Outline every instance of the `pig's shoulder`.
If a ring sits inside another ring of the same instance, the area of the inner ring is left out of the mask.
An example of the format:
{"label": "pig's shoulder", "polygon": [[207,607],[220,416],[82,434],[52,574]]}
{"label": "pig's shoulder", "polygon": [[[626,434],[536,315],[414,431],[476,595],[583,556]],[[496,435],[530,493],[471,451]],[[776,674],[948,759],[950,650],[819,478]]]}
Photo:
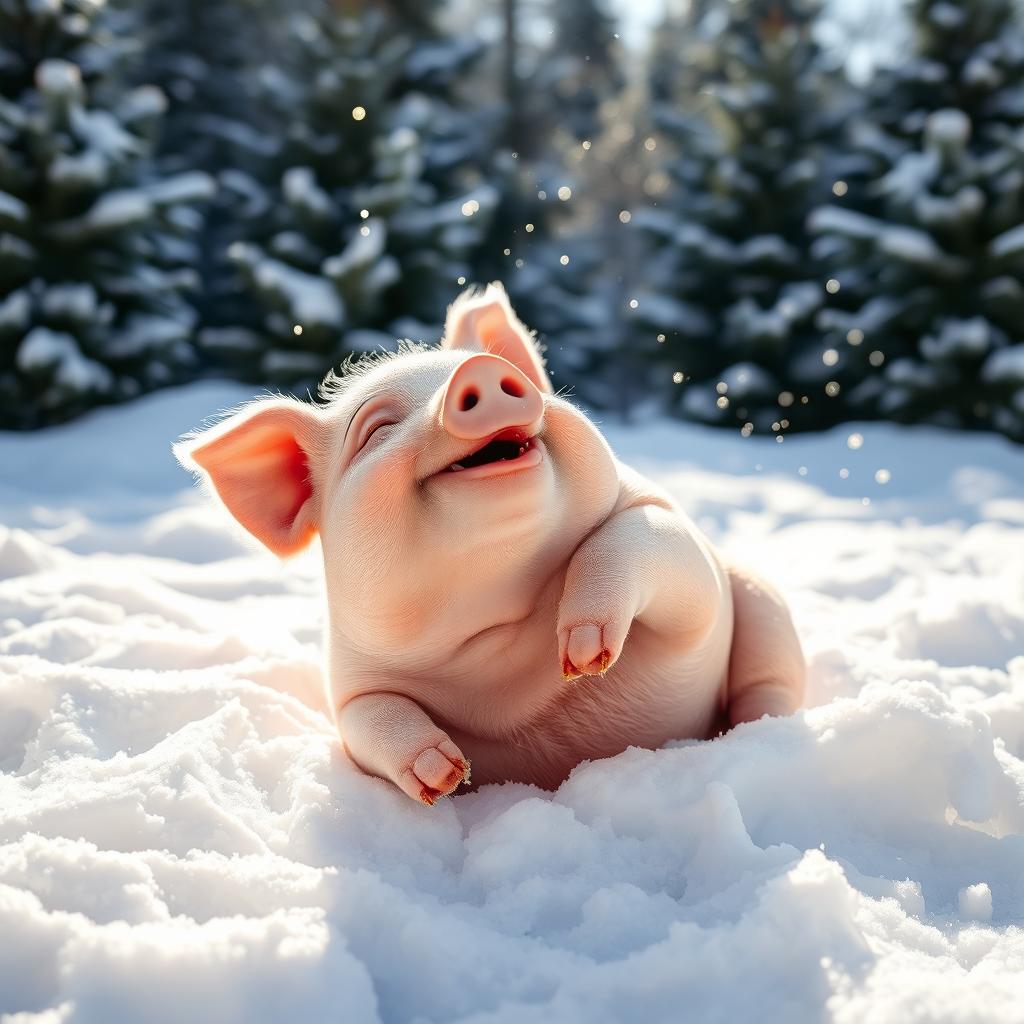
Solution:
{"label": "pig's shoulder", "polygon": [[634,469],[615,458],[620,483],[618,499],[612,513],[615,514],[626,509],[646,505],[655,505],[678,513],[678,507],[663,489]]}

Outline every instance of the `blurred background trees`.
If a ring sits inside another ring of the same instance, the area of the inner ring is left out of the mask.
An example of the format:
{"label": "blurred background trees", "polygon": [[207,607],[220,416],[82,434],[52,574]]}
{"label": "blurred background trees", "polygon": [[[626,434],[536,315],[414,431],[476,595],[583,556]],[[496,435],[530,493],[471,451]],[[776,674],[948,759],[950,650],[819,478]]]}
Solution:
{"label": "blurred background trees", "polygon": [[851,418],[879,417],[996,430],[1024,440],[1024,28],[1014,0],[863,0],[857,5],[808,0],[645,0],[660,16],[646,38],[624,37],[622,0],[453,0],[433,6],[388,0],[0,0],[0,426],[31,428],[165,384],[214,373],[301,392],[350,353],[394,345],[397,337],[437,340],[447,304],[465,285],[501,279],[545,346],[555,382],[592,405],[623,415],[660,408],[750,434],[821,428]]}

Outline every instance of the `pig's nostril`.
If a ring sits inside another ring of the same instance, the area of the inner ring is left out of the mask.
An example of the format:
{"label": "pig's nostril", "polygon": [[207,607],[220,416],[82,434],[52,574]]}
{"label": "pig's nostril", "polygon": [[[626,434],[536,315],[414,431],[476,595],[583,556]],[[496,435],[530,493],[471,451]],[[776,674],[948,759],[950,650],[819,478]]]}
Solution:
{"label": "pig's nostril", "polygon": [[474,390],[469,390],[463,394],[460,404],[460,411],[468,411],[474,408],[479,403],[479,396]]}
{"label": "pig's nostril", "polygon": [[513,378],[504,378],[501,382],[500,386],[502,391],[506,394],[516,398],[521,398],[525,396],[525,391],[520,383]]}

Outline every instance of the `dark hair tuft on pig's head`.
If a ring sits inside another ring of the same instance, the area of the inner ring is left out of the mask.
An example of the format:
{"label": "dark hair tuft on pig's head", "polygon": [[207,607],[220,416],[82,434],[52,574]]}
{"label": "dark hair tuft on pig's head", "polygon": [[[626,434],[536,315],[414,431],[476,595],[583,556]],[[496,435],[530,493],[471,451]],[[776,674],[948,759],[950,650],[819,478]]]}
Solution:
{"label": "dark hair tuft on pig's head", "polygon": [[395,350],[382,349],[348,355],[341,363],[338,370],[331,369],[318,386],[317,395],[322,402],[330,402],[343,396],[354,381],[361,378],[382,364],[406,354],[412,354],[427,351],[432,346],[407,339],[400,339]]}

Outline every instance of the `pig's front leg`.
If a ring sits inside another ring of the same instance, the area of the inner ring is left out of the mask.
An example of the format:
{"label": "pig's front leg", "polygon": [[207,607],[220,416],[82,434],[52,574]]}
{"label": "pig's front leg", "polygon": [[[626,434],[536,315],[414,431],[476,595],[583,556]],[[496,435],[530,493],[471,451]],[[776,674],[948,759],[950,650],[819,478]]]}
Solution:
{"label": "pig's front leg", "polygon": [[566,679],[602,674],[616,662],[634,620],[641,622],[683,647],[702,638],[715,620],[724,583],[704,548],[696,541],[681,518],[669,509],[655,505],[634,506],[612,516],[578,548],[569,564],[559,610],[557,629],[562,672]]}
{"label": "pig's front leg", "polygon": [[438,799],[449,794],[469,779],[470,763],[443,730],[438,728],[422,708],[409,698],[393,693],[367,693],[352,698],[338,712],[338,725],[346,752],[364,772],[390,780],[413,799],[431,805]]}

